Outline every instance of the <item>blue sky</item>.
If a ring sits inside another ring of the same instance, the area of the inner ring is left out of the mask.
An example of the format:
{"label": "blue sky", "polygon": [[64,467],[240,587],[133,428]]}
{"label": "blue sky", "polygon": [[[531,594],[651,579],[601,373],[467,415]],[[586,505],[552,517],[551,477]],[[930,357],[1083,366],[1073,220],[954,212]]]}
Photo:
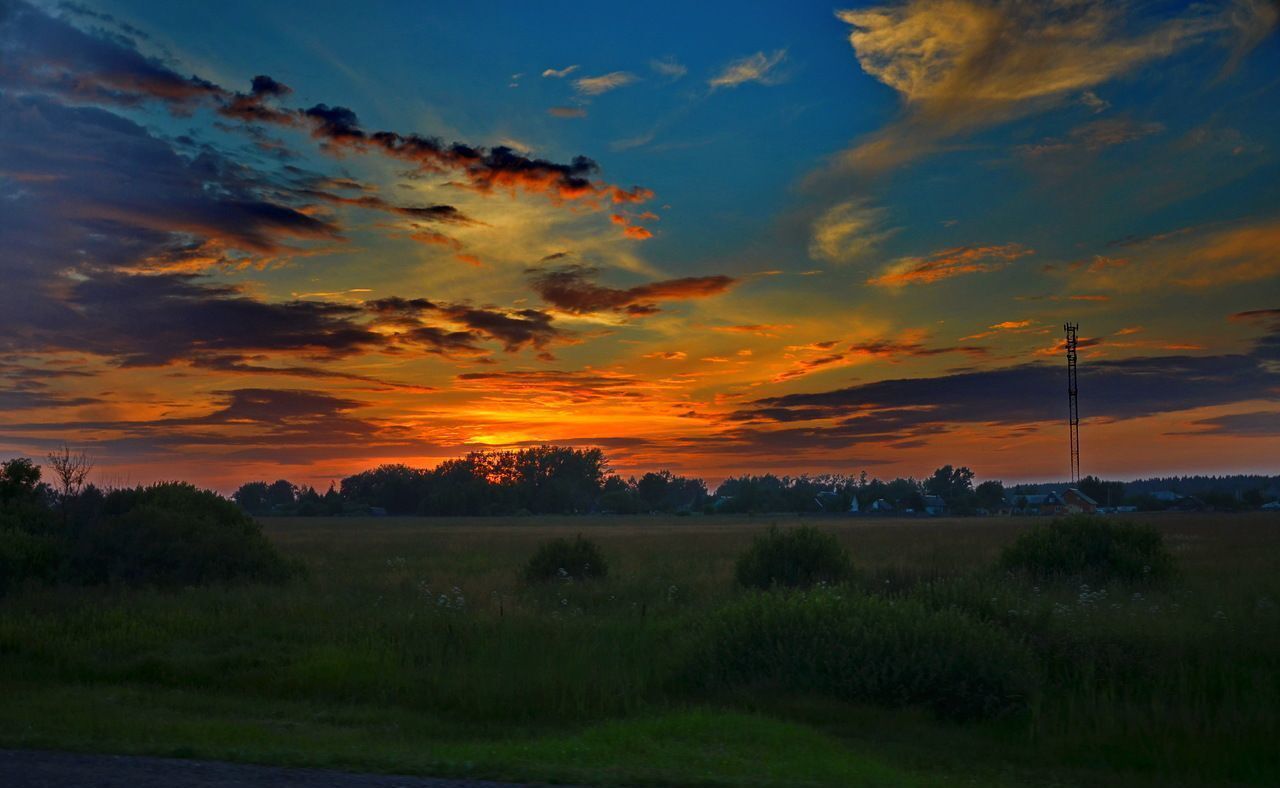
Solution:
{"label": "blue sky", "polygon": [[432,462],[476,448],[562,441],[606,446],[624,472],[668,467],[715,477],[739,470],[924,472],[944,462],[967,462],[989,477],[1050,478],[1061,471],[1058,334],[1064,320],[1080,321],[1086,342],[1086,469],[1114,475],[1209,470],[1270,470],[1280,449],[1274,333],[1280,330],[1280,39],[1272,0],[1225,0],[1201,4],[950,0],[848,4],[574,4],[46,2],[0,2],[0,93],[8,108],[0,191],[11,209],[0,228],[18,241],[0,259],[9,320],[0,353],[0,448],[17,454],[69,439],[96,449],[100,462],[143,477],[180,466],[220,484],[245,457],[317,482],[380,461]]}

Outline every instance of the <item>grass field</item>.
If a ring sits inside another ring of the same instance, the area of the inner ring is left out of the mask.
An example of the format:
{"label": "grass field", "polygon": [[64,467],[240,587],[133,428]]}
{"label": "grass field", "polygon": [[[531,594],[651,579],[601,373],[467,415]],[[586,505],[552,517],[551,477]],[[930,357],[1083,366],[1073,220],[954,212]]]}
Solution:
{"label": "grass field", "polygon": [[[1000,627],[1035,654],[1039,689],[1018,712],[982,722],[946,722],[920,709],[856,705],[802,694],[707,686],[688,672],[707,617],[735,597],[733,561],[765,527],[798,522],[785,517],[407,519],[267,519],[264,528],[283,553],[306,567],[305,577],[282,586],[189,589],[175,592],[32,587],[0,599],[0,745],[143,753],[416,773],[601,784],[793,785],[1276,784],[1280,778],[1280,519],[1274,515],[1171,514],[1136,517],[1159,527],[1177,558],[1177,575],[1163,586],[1082,588],[1077,584],[1035,586],[992,569],[1000,550],[1032,522],[1018,519],[894,520],[805,519],[837,535],[852,554],[858,578],[845,592],[908,599]],[[607,580],[530,587],[521,580],[521,568],[541,540],[580,533],[600,544],[611,566]]]}

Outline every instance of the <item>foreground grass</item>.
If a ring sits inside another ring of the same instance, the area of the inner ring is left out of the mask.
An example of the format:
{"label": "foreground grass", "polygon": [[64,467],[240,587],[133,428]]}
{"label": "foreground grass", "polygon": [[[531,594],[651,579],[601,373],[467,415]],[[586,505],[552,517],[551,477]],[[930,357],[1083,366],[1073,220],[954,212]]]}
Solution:
{"label": "foreground grass", "polygon": [[814,728],[754,714],[696,709],[645,714],[551,735],[509,731],[501,735],[386,706],[337,706],[226,697],[213,699],[195,692],[128,687],[37,687],[0,685],[8,702],[0,710],[4,746],[101,751],[426,775],[594,784],[793,786],[921,786],[942,784],[940,778],[895,767]]}
{"label": "foreground grass", "polygon": [[[732,580],[733,560],[774,518],[513,518],[490,520],[267,520],[265,529],[285,554],[306,564],[309,578],[283,586],[189,589],[173,592],[33,588],[0,600],[0,745],[184,755],[273,763],[604,784],[806,785],[1254,783],[1280,782],[1280,618],[1280,521],[1273,516],[1183,516],[1153,518],[1174,549],[1179,567],[1176,581],[1159,588],[1034,587],[986,570],[1027,523],[1015,520],[885,521],[817,520],[850,548],[859,576],[848,592],[909,599],[936,609],[954,609],[1006,630],[1036,653],[1043,689],[1025,713],[986,723],[946,723],[915,710],[893,711],[750,691],[718,696],[692,682],[685,669],[703,617],[740,595]],[[611,564],[607,581],[528,587],[521,579],[522,565],[541,540],[580,532],[600,544]]]}

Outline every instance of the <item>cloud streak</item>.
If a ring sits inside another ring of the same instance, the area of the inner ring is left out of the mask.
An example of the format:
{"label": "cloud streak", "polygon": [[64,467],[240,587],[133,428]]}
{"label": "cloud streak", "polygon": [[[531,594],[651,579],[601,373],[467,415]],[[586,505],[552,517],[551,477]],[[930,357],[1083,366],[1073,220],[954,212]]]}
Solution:
{"label": "cloud streak", "polygon": [[1031,255],[1034,251],[1018,244],[960,247],[940,251],[923,258],[904,258],[890,265],[879,274],[867,280],[870,285],[888,288],[900,288],[908,286],[930,284],[960,276],[981,273],[988,273],[1001,270],[1019,258]]}
{"label": "cloud streak", "polygon": [[563,311],[578,315],[606,312],[617,312],[632,316],[646,316],[659,312],[659,302],[706,298],[724,293],[738,281],[723,275],[662,280],[624,289],[609,287],[597,284],[595,280],[599,272],[597,268],[581,265],[570,265],[551,269],[529,269],[530,279],[533,288],[544,301]]}
{"label": "cloud streak", "polygon": [[617,71],[597,76],[577,78],[574,82],[574,86],[578,93],[589,96],[597,96],[632,84],[639,81],[639,77],[629,72]]}
{"label": "cloud streak", "polygon": [[762,51],[730,62],[724,66],[720,72],[708,80],[708,84],[711,89],[730,88],[753,82],[765,85],[776,85],[784,80],[777,72],[777,67],[784,62],[787,56],[787,49],[781,49],[768,54]]}

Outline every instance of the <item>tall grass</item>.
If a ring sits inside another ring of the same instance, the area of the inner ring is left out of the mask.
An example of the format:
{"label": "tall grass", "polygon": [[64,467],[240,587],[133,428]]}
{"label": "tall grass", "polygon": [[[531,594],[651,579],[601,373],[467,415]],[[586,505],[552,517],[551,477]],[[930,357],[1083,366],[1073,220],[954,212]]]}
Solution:
{"label": "tall grass", "polygon": [[[0,600],[0,673],[25,687],[157,688],[209,698],[257,698],[266,703],[367,704],[405,714],[431,714],[497,737],[690,706],[750,703],[752,689],[845,697],[844,703],[923,704],[945,712],[957,696],[963,709],[994,710],[980,699],[1027,700],[1029,711],[994,723],[928,722],[912,729],[908,758],[938,758],[934,738],[1048,770],[1097,769],[1119,775],[1264,783],[1280,779],[1280,615],[1280,523],[1260,517],[1218,520],[1172,517],[1155,521],[1179,570],[1162,586],[1033,577],[999,567],[1000,551],[1028,528],[1018,521],[896,522],[823,526],[859,558],[859,574],[834,597],[746,592],[735,584],[735,563],[768,522],[653,518],[558,521],[543,519],[455,524],[401,520],[266,522],[266,532],[285,555],[306,565],[307,573],[285,584],[171,590],[24,588]],[[582,531],[610,558],[609,576],[586,583],[527,584],[522,571],[540,542]],[[882,735],[873,724],[856,733],[874,742]],[[748,692],[740,701],[726,686]]]}
{"label": "tall grass", "polygon": [[945,718],[962,719],[990,717],[1025,706],[1035,688],[1035,676],[1030,653],[997,627],[975,621],[954,610],[934,610],[914,600],[894,600],[851,594],[838,589],[820,588],[810,592],[753,594],[714,613],[704,625],[705,645],[696,667],[715,684],[787,690],[888,705],[926,705]]}

